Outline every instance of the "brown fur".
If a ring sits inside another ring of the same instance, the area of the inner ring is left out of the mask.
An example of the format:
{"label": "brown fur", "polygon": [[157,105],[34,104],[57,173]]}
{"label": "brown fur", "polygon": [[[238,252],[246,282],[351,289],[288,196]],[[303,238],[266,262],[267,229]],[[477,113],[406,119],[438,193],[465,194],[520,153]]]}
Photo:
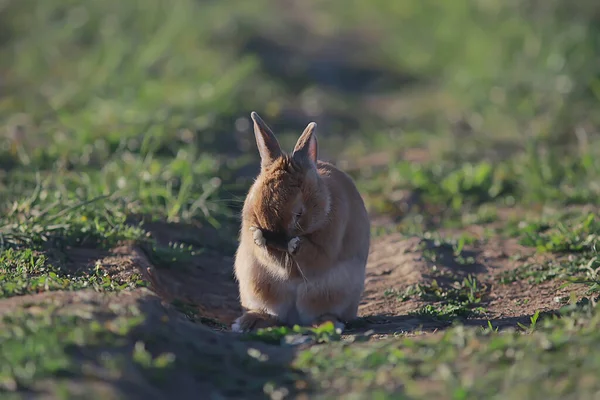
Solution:
{"label": "brown fur", "polygon": [[[370,224],[363,201],[351,178],[331,164],[317,160],[317,148],[314,123],[309,125],[300,138],[292,155],[284,154],[271,131],[257,115],[252,113],[261,160],[261,172],[250,189],[243,207],[239,247],[236,253],[235,272],[239,285],[241,304],[248,312],[234,324],[235,330],[243,330],[253,325],[251,316],[268,314],[285,324],[310,325],[326,318],[347,321],[355,318],[364,286],[365,269],[370,243]],[[264,245],[257,244],[251,229],[264,231],[264,238],[276,237],[284,240],[296,238],[297,246],[290,252],[263,239]]]}

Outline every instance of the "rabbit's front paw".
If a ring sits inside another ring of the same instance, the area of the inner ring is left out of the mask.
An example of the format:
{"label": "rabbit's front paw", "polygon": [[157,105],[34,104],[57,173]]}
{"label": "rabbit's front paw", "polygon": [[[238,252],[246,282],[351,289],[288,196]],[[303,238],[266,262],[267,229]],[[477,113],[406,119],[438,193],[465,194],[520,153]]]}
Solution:
{"label": "rabbit's front paw", "polygon": [[258,228],[253,226],[249,228],[252,233],[254,242],[257,246],[261,247],[265,246],[266,242],[266,240],[263,235],[263,232]]}
{"label": "rabbit's front paw", "polygon": [[300,243],[300,238],[298,237],[293,237],[288,243],[288,252],[291,254],[295,254],[298,250]]}
{"label": "rabbit's front paw", "polygon": [[235,320],[230,329],[234,332],[249,332],[258,329],[272,327],[278,325],[278,321],[275,317],[261,311],[248,311],[241,316]]}

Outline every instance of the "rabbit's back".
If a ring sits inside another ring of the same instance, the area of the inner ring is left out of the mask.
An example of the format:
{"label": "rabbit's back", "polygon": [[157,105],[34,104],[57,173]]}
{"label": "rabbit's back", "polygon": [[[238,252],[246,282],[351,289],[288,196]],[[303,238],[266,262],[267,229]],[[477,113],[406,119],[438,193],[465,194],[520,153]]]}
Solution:
{"label": "rabbit's back", "polygon": [[[342,252],[347,255],[351,254],[366,262],[369,250],[370,242],[370,220],[365,206],[364,201],[351,177],[330,163],[319,161],[318,166],[319,173],[328,187],[330,193],[333,212],[331,224],[337,223],[344,225],[342,241]],[[346,257],[340,255],[342,259]]]}

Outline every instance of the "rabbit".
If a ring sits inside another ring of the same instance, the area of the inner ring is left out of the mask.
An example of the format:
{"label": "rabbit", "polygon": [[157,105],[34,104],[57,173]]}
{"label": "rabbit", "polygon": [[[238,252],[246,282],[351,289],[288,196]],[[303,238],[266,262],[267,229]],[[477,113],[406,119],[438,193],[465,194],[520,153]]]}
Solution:
{"label": "rabbit", "polygon": [[238,283],[240,300],[244,312],[232,325],[232,332],[245,332],[278,325],[316,326],[328,321],[332,322],[338,332],[342,332],[348,322],[356,318],[364,287],[366,266],[370,244],[370,220],[363,200],[351,177],[331,164],[318,159],[318,147],[315,122],[310,122],[298,140],[291,155],[283,151],[273,133],[256,112],[251,112],[254,133],[261,160],[260,173],[250,188],[243,205],[238,247],[235,254],[234,273]]}

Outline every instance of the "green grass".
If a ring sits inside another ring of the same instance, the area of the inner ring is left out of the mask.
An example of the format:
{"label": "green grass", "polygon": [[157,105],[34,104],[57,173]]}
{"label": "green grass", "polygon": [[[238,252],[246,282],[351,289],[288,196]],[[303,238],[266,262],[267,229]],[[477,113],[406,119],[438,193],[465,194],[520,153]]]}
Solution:
{"label": "green grass", "polygon": [[49,263],[44,255],[30,250],[14,250],[10,249],[0,253],[0,298],[4,298],[28,294],[60,290],[78,290],[90,288],[99,291],[110,291],[138,287],[146,285],[139,274],[134,273],[126,278],[111,276],[111,272],[97,265],[89,271],[74,271],[62,270]]}
{"label": "green grass", "polygon": [[532,329],[526,334],[515,331],[500,332],[454,327],[434,337],[422,339],[385,340],[372,343],[354,344],[332,344],[314,347],[301,353],[295,363],[298,368],[308,370],[328,399],[344,394],[354,398],[444,398],[461,399],[486,397],[519,399],[534,398],[561,398],[575,393],[582,398],[592,396],[600,389],[595,378],[600,360],[590,349],[599,343],[598,325],[600,321],[596,307],[585,306],[585,311],[571,312],[562,318],[546,318],[540,321],[532,319]]}
{"label": "green grass", "polygon": [[596,183],[600,177],[600,164],[597,156],[587,153],[563,161],[554,156],[539,157],[535,152],[495,162],[483,161],[474,163],[462,161],[442,162],[435,160],[422,165],[402,161],[392,164],[389,169],[378,174],[364,185],[365,192],[372,197],[369,201],[373,210],[382,213],[399,213],[395,206],[394,194],[402,190],[412,191],[419,196],[421,204],[420,208],[430,213],[443,215],[446,225],[462,226],[475,223],[496,221],[497,215],[489,208],[500,207],[530,206],[541,203],[553,203],[558,205],[591,204],[599,194],[599,189]]}
{"label": "green grass", "polygon": [[503,272],[498,278],[500,283],[508,283],[525,279],[536,284],[554,279],[561,279],[569,282],[589,284],[591,292],[598,292],[598,279],[600,268],[600,261],[597,247],[598,241],[599,227],[595,213],[580,215],[568,216],[561,218],[546,218],[530,221],[522,221],[517,228],[509,226],[508,230],[516,236],[521,244],[534,248],[539,254],[555,253],[561,257],[532,262],[526,262],[512,270]]}
{"label": "green grass", "polygon": [[258,341],[274,344],[294,344],[311,342],[314,343],[327,343],[340,340],[340,333],[336,331],[332,322],[327,322],[317,327],[303,327],[296,325],[290,328],[285,326],[277,327],[263,328],[259,329],[255,332],[249,333],[245,336],[245,340]]}
{"label": "green grass", "polygon": [[410,312],[411,315],[437,319],[448,321],[461,317],[477,316],[485,314],[486,311],[483,300],[486,292],[486,287],[479,282],[474,276],[470,275],[461,280],[457,277],[450,277],[444,276],[445,280],[449,278],[456,279],[449,284],[440,285],[436,279],[432,280],[430,284],[418,284],[409,286],[402,291],[390,290],[386,292],[386,296],[395,297],[399,301],[406,301],[412,299],[416,299],[428,303],[417,310]]}
{"label": "green grass", "polygon": [[[410,317],[453,322],[486,314],[487,291],[516,281],[587,289],[588,305],[569,305],[560,319],[534,314],[530,325],[503,333],[492,319],[487,329],[454,327],[425,339],[398,337],[366,342],[339,337],[328,325],[321,329],[279,328],[260,331],[241,340],[198,329],[224,330],[224,323],[201,315],[200,308],[181,299],[171,301],[177,313],[164,322],[145,309],[105,315],[81,307],[59,312],[62,304],[17,307],[2,317],[0,336],[0,397],[42,387],[68,398],[72,383],[83,377],[118,382],[131,369],[134,389],[153,388],[162,395],[159,381],[182,375],[194,382],[208,382],[213,393],[278,398],[298,390],[330,398],[345,394],[360,398],[481,398],[497,392],[497,398],[586,398],[597,392],[598,358],[589,349],[598,347],[598,311],[593,305],[600,292],[597,201],[600,191],[600,117],[596,110],[600,98],[598,5],[593,1],[547,0],[543,2],[458,0],[442,3],[432,0],[345,2],[341,0],[279,3],[273,0],[218,2],[187,0],[163,1],[4,0],[0,8],[0,302],[13,302],[25,295],[48,296],[64,290],[79,296],[85,288],[117,300],[148,284],[139,277],[99,266],[73,269],[68,255],[75,249],[107,252],[123,245],[140,249],[163,274],[185,271],[193,261],[234,254],[242,199],[253,178],[257,157],[248,115],[254,109],[274,128],[287,149],[309,120],[318,120],[321,155],[347,164],[373,215],[388,221],[373,228],[375,237],[397,232],[425,239],[419,252],[432,267],[432,281],[387,291],[389,301],[417,301],[423,304]],[[435,265],[450,263],[459,270],[474,265],[474,258],[464,250],[513,239],[533,254],[510,254],[516,267],[496,276],[491,287],[474,277],[446,273]],[[364,156],[383,151],[390,162],[363,166]],[[104,372],[99,373],[78,369],[82,357]],[[147,331],[141,316],[148,317],[159,331]],[[463,229],[476,225],[485,233],[475,236]],[[276,358],[291,349],[297,353],[282,361]],[[167,240],[157,239],[170,228]]]}
{"label": "green grass", "polygon": [[[5,213],[0,220],[0,237],[2,248],[9,247],[29,246],[33,248],[43,248],[44,246],[63,247],[68,245],[93,246],[108,248],[115,245],[120,241],[138,239],[143,237],[144,232],[134,225],[125,224],[127,216],[117,204],[105,205],[106,198],[98,197],[89,200],[69,199],[62,200],[60,195],[55,196],[56,200],[47,198],[48,192],[34,190],[30,197],[24,199],[20,202],[16,201],[6,207]],[[43,196],[45,200],[37,200],[38,196]]]}
{"label": "green grass", "polygon": [[522,230],[524,236],[520,239],[520,243],[526,246],[535,247],[540,251],[561,252],[580,252],[589,253],[595,250],[600,237],[600,225],[595,214],[589,214],[577,221],[567,221],[570,223],[564,223],[559,221],[550,229],[540,229],[547,227],[536,225],[527,225]]}

